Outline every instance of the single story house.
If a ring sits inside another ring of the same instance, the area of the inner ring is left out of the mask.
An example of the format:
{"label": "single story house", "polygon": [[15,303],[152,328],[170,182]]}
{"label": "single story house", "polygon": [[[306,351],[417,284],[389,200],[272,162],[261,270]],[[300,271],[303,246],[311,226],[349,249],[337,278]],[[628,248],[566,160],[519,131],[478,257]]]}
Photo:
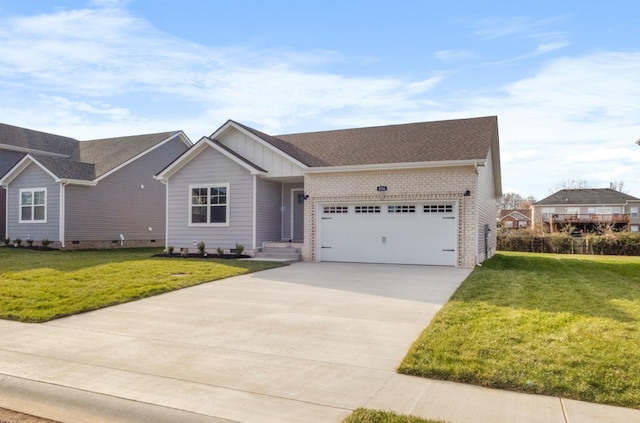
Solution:
{"label": "single story house", "polygon": [[542,226],[544,230],[553,232],[558,231],[567,225],[573,226],[577,231],[588,232],[609,228],[617,231],[624,230],[639,232],[640,228],[640,199],[610,188],[587,188],[585,189],[563,189],[535,203],[532,207],[532,219],[534,226]]}
{"label": "single story house", "polygon": [[83,141],[4,124],[0,124],[0,189],[2,238],[32,240],[36,245],[46,239],[59,248],[100,248],[119,246],[163,245],[165,230],[165,190],[163,185],[155,179],[154,175],[190,147],[192,143],[182,131]]}
{"label": "single story house", "polygon": [[471,267],[495,254],[496,238],[495,229],[496,199],[502,195],[497,117],[484,117],[271,136],[230,119],[209,136],[203,138],[155,176],[166,185],[166,243],[175,248],[194,248],[197,243],[204,242],[208,250],[231,249],[240,244],[253,253],[273,241],[282,248],[300,247],[303,260],[414,264]]}
{"label": "single story house", "polygon": [[498,221],[499,225],[507,229],[525,229],[531,226],[531,209],[516,209],[514,210],[501,210],[500,215]]}

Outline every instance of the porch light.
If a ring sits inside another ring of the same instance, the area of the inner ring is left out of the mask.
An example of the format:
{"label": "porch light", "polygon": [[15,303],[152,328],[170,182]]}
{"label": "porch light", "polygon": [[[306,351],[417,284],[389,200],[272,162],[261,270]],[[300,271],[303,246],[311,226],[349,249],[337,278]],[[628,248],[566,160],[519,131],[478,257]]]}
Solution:
{"label": "porch light", "polygon": [[463,195],[466,197],[470,196],[471,194],[471,192],[468,188],[464,193]]}

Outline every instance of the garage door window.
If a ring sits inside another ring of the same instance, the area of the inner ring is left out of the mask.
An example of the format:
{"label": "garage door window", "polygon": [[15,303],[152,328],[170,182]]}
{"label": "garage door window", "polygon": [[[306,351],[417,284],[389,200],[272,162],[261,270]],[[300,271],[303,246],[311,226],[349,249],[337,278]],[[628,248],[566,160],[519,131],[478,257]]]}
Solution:
{"label": "garage door window", "polygon": [[380,213],[381,211],[381,207],[379,206],[355,206],[355,213],[361,214],[368,213]]}
{"label": "garage door window", "polygon": [[453,205],[448,204],[450,205],[425,205],[424,208],[424,213],[449,213],[453,212]]}
{"label": "garage door window", "polygon": [[323,212],[326,214],[343,214],[348,213],[348,206],[327,206],[323,208]]}
{"label": "garage door window", "polygon": [[388,206],[388,213],[415,213],[416,209],[416,205],[390,205],[392,206]]}

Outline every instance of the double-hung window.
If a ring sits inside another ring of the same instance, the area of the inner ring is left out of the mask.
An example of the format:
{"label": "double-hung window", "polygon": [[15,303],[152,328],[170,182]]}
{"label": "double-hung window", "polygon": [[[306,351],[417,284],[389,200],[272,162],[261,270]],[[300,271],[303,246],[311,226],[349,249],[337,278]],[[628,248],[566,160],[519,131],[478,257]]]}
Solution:
{"label": "double-hung window", "polygon": [[229,226],[229,184],[209,184],[207,185],[193,185],[189,187],[190,193],[189,218],[189,224],[192,226]]}
{"label": "double-hung window", "polygon": [[46,223],[46,195],[47,193],[46,188],[37,188],[33,189],[19,189],[20,203],[20,216],[19,223]]}

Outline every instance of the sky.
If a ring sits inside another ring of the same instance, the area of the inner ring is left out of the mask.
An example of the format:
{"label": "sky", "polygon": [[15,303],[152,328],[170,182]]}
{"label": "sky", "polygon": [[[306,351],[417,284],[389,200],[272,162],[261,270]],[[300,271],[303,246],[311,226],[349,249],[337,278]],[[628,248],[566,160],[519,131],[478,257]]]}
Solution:
{"label": "sky", "polygon": [[637,0],[597,2],[573,1],[460,1],[403,0],[385,1],[121,0],[0,0],[0,122],[72,137],[79,140],[182,130],[195,142],[231,119],[273,135],[303,132],[498,115],[503,191],[541,199],[551,194],[561,182],[583,179],[592,187],[604,188],[622,180],[625,192],[640,198],[640,104],[640,4]]}

